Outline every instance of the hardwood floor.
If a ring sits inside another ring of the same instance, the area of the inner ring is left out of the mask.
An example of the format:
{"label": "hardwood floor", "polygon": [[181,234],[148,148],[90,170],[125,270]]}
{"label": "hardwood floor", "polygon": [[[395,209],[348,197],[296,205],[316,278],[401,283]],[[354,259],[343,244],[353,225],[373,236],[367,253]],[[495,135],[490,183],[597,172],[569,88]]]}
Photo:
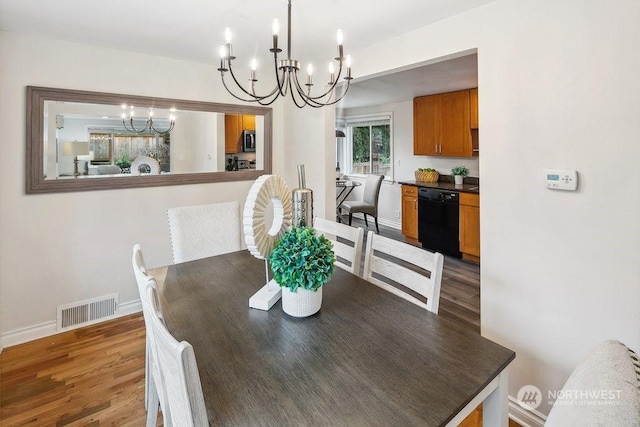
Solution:
{"label": "hardwood floor", "polygon": [[140,313],[7,348],[0,355],[0,423],[3,427],[16,426],[145,426],[144,389],[145,337],[144,321]]}

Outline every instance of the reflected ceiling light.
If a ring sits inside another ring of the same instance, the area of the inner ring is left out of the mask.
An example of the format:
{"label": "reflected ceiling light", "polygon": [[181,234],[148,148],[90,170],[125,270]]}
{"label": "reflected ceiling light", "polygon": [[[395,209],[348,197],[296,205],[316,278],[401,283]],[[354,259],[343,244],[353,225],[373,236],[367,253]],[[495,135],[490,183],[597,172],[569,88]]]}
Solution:
{"label": "reflected ceiling light", "polygon": [[[164,135],[172,131],[175,125],[175,108],[170,108],[169,124],[169,128],[165,130],[159,130],[155,128],[153,121],[153,109],[149,107],[145,125],[140,131],[134,125],[134,119],[135,115],[134,106],[128,106],[124,103],[122,106],[123,110],[124,110],[129,109],[129,114],[123,111],[122,116],[122,122],[125,129],[130,132],[139,134],[152,131],[158,134]],[[127,122],[127,117],[128,115],[128,125]]]}
{"label": "reflected ceiling light", "polygon": [[[286,96],[289,91],[292,99],[297,108],[302,108],[306,105],[317,108],[337,103],[348,91],[351,78],[351,57],[343,55],[343,37],[341,29],[337,33],[337,43],[338,55],[335,59],[338,64],[338,71],[336,76],[333,60],[329,64],[329,87],[324,93],[317,95],[311,95],[311,88],[313,84],[313,65],[308,63],[306,84],[302,85],[299,80],[300,62],[291,58],[291,0],[288,0],[287,59],[278,60],[278,53],[283,52],[278,46],[278,38],[280,27],[278,19],[273,19],[273,42],[270,50],[273,54],[275,75],[275,87],[270,93],[262,95],[256,94],[255,87],[257,72],[257,61],[254,57],[250,62],[251,67],[248,90],[239,82],[232,68],[232,63],[236,58],[233,54],[230,28],[225,28],[225,43],[220,49],[220,71],[222,82],[227,91],[237,99],[249,102],[256,102],[262,105],[270,105],[280,96]],[[344,79],[347,83],[340,97],[335,97],[335,88],[343,73],[343,68],[346,68]],[[241,91],[240,95],[235,94],[230,88],[225,80],[225,74],[228,70],[236,87]]]}

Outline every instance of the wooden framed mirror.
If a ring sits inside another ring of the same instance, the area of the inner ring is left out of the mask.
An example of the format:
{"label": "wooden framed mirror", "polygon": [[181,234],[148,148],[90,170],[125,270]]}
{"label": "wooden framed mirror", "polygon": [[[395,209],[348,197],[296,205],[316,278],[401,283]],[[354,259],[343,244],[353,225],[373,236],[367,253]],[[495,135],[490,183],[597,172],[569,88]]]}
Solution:
{"label": "wooden framed mirror", "polygon": [[[270,174],[272,169],[272,112],[271,108],[73,90],[27,86],[26,91],[27,96],[26,161],[26,194],[114,189],[253,180],[264,174]],[[173,127],[170,116],[174,117]]]}

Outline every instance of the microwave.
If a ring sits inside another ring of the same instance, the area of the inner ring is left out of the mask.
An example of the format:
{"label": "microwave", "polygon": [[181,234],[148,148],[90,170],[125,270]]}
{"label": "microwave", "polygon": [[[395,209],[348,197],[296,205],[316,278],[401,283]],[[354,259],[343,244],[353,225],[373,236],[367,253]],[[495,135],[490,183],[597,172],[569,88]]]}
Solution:
{"label": "microwave", "polygon": [[255,131],[250,131],[244,130],[242,136],[242,151],[245,152],[255,152],[256,150],[256,138]]}

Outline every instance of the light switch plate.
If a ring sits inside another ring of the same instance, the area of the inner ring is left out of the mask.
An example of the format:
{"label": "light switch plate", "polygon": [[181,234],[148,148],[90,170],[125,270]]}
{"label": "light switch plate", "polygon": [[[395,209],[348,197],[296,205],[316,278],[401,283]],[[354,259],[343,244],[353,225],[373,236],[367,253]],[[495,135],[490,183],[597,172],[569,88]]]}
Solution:
{"label": "light switch plate", "polygon": [[545,187],[551,189],[573,191],[577,189],[578,180],[577,171],[575,170],[549,169],[544,169]]}

